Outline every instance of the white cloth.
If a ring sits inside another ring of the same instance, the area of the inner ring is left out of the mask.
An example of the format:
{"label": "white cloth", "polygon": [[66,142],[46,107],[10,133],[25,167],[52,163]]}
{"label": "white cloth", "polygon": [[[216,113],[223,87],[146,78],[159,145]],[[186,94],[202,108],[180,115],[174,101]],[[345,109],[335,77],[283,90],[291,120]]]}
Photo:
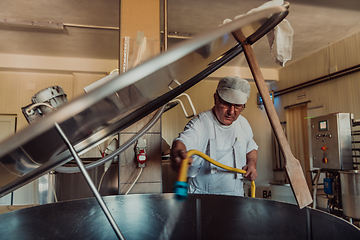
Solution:
{"label": "white cloth", "polygon": [[[184,131],[175,140],[182,141],[185,145],[187,150],[195,149],[205,153],[215,160],[221,163],[231,167],[241,168],[246,165],[246,154],[253,150],[257,150],[258,146],[253,139],[253,135],[251,127],[246,119],[240,115],[237,120],[233,122],[230,126],[221,125],[213,114],[212,109],[199,114],[187,124]],[[229,172],[213,165],[198,156],[193,156],[193,162],[189,169],[188,175],[189,179],[189,193],[206,194],[216,194],[244,196],[243,188],[242,175]]]}
{"label": "white cloth", "polygon": [[[289,22],[285,18],[272,30],[267,34],[268,41],[270,46],[270,50],[271,58],[278,64],[283,67],[287,61],[291,59],[292,55],[293,39],[294,32]],[[270,7],[277,6],[281,6],[284,4],[284,0],[273,0],[265,3],[259,7],[251,10],[248,13],[264,9]],[[232,21],[229,19],[224,19],[223,24],[227,23]],[[244,14],[235,17],[234,19],[236,19],[244,15]]]}
{"label": "white cloth", "polygon": [[[270,53],[273,60],[281,66],[283,67],[287,61],[291,59],[292,55],[293,40],[293,36],[294,32],[289,22],[285,19],[276,26],[276,27],[267,34],[268,41],[270,46]],[[277,6],[283,6],[285,0],[273,0],[265,3],[259,7],[250,11],[264,9],[268,7]]]}

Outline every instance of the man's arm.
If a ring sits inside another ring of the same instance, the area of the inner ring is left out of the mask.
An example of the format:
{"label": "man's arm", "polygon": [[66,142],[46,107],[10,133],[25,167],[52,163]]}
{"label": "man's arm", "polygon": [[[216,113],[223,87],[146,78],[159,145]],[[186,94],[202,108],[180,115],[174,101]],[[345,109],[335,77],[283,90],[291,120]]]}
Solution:
{"label": "man's arm", "polygon": [[[187,151],[186,147],[184,143],[178,140],[177,140],[173,142],[172,147],[170,152],[171,166],[175,171],[179,171],[181,164],[182,160],[186,158],[187,156]],[[192,159],[190,159],[188,164],[192,163]]]}
{"label": "man's arm", "polygon": [[243,176],[250,181],[254,181],[257,177],[256,165],[257,163],[257,150],[253,150],[246,154],[246,166],[243,167],[243,170],[246,170],[246,174]]}

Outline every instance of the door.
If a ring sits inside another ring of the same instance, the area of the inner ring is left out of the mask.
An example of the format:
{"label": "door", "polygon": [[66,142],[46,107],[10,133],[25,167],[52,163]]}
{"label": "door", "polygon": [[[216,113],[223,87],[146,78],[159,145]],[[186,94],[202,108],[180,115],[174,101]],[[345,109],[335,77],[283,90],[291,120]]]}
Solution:
{"label": "door", "polygon": [[[0,142],[1,142],[7,138],[15,133],[16,119],[16,115],[0,115]],[[0,205],[11,205],[12,201],[12,193],[0,198]]]}
{"label": "door", "polygon": [[0,115],[0,142],[2,141],[11,135],[15,133],[16,115]]}

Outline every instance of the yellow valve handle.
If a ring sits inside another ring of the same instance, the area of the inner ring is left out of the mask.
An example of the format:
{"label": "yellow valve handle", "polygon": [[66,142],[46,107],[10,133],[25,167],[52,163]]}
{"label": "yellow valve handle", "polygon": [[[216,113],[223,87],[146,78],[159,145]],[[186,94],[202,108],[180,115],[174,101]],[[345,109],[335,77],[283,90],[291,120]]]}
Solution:
{"label": "yellow valve handle", "polygon": [[[246,173],[246,171],[241,169],[230,167],[226,165],[220,163],[214,160],[207,155],[199,151],[195,150],[191,150],[187,152],[187,158],[183,160],[181,166],[178,179],[178,182],[187,182],[187,178],[188,166],[189,160],[192,155],[197,155],[201,157],[207,161],[219,167],[229,171],[244,174]],[[255,199],[255,182],[251,180],[251,197]]]}

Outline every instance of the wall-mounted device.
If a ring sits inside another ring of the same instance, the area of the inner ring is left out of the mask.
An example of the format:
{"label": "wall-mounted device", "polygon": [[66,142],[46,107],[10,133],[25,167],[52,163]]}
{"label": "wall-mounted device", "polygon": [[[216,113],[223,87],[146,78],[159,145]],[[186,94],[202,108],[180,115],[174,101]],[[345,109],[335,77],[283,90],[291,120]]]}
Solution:
{"label": "wall-mounted device", "polygon": [[317,117],[311,119],[311,140],[312,144],[313,166],[317,168],[328,169],[346,170],[353,169],[351,138],[351,117],[350,113],[339,113]]}
{"label": "wall-mounted device", "polygon": [[[259,93],[257,93],[257,105],[259,106],[264,104],[263,101],[263,100]],[[274,92],[272,91],[269,92],[270,96],[270,97],[273,103],[274,103]]]}
{"label": "wall-mounted device", "polygon": [[136,147],[136,158],[138,162],[138,166],[141,167],[145,167],[145,163],[148,159],[147,152],[147,147],[145,137],[144,139],[143,137],[138,139]]}
{"label": "wall-mounted device", "polygon": [[32,123],[47,114],[53,111],[57,108],[63,104],[67,102],[67,96],[64,91],[60,86],[53,86],[42,90],[37,93],[31,98],[32,104],[26,106],[21,108],[24,116],[30,125]]}

